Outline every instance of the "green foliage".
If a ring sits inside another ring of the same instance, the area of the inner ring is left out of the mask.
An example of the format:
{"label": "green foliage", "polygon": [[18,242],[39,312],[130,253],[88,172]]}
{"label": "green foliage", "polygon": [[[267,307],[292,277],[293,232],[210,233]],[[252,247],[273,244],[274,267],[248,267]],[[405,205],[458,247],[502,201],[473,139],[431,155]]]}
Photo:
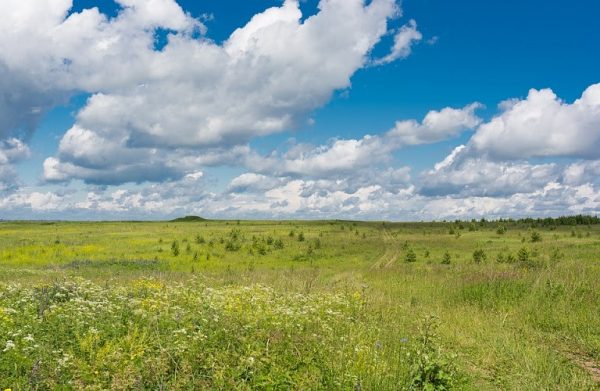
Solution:
{"label": "green foliage", "polygon": [[440,391],[445,391],[453,389],[458,382],[458,373],[453,361],[455,357],[451,355],[446,355],[441,348],[438,336],[436,332],[439,322],[437,317],[430,316],[425,318],[419,328],[419,335],[415,344],[410,351],[408,356],[411,363],[410,382],[410,389],[415,390]]}
{"label": "green foliage", "polygon": [[504,235],[507,231],[507,230],[506,226],[502,225],[496,229],[496,233],[499,235]]}
{"label": "green foliage", "polygon": [[451,256],[449,252],[447,250],[442,257],[442,261],[441,263],[446,265],[451,264]]}
{"label": "green foliage", "polygon": [[408,248],[408,250],[406,250],[405,258],[405,262],[412,263],[417,261],[417,256],[415,252],[412,248]]}
{"label": "green foliage", "polygon": [[[307,295],[285,294],[260,285],[213,289],[192,280],[185,286],[169,286],[155,279],[138,279],[124,286],[100,286],[84,280],[66,281],[34,288],[15,285],[0,288],[0,305],[3,309],[0,336],[3,350],[0,360],[1,383],[14,389],[62,389],[67,383],[75,388],[116,389],[352,389],[359,376],[381,377],[386,375],[383,368],[360,371],[363,361],[376,363],[378,352],[373,348],[371,333],[377,330],[368,326],[364,318],[356,318],[363,304],[360,296],[322,293]],[[354,349],[364,352],[358,357]]]}
{"label": "green foliage", "polygon": [[297,237],[297,239],[299,242],[303,242],[305,239],[304,233],[302,232],[300,232]]}
{"label": "green foliage", "polygon": [[474,263],[478,264],[487,259],[487,255],[486,255],[484,250],[482,249],[476,249],[473,253],[472,258]]}
{"label": "green foliage", "polygon": [[235,252],[241,249],[241,244],[236,240],[230,239],[225,242],[225,250],[231,252]]}
{"label": "green foliage", "polygon": [[179,243],[177,240],[174,240],[171,245],[171,251],[172,255],[176,257],[178,256],[180,252]]}
{"label": "green foliage", "polygon": [[282,239],[280,238],[279,238],[274,241],[273,246],[275,249],[279,249],[279,250],[284,248],[284,244]]}
{"label": "green foliage", "polygon": [[539,242],[543,241],[542,240],[542,238],[539,232],[535,231],[532,231],[531,234],[530,239],[532,243]]}
{"label": "green foliage", "polygon": [[524,264],[529,262],[530,258],[530,252],[524,247],[522,247],[518,250],[517,255],[517,259],[519,262]]}
{"label": "green foliage", "polygon": [[186,217],[177,218],[173,220],[170,221],[174,222],[202,222],[206,221],[206,219],[198,216],[184,216]]}

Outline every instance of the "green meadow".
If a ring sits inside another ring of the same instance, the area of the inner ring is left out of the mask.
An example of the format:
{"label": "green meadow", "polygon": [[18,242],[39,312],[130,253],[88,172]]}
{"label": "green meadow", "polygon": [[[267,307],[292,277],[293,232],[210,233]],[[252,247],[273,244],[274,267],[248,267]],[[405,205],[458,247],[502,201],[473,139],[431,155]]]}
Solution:
{"label": "green meadow", "polygon": [[13,390],[44,389],[323,390],[499,390],[600,390],[600,224],[543,224],[533,221],[402,223],[330,221],[65,222],[0,222],[0,388]]}

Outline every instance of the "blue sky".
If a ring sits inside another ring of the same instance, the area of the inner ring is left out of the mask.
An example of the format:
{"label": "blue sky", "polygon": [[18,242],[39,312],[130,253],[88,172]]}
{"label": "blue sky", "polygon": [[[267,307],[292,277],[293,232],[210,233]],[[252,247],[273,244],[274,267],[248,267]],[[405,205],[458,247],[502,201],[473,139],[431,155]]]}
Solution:
{"label": "blue sky", "polygon": [[0,6],[6,17],[0,24],[0,93],[0,184],[0,218],[151,219],[190,214],[227,218],[346,218],[407,220],[598,213],[600,206],[600,53],[599,5],[592,1],[555,2],[510,0],[501,3],[433,0],[321,1],[224,1],[216,2],[161,0],[151,4],[140,1],[12,0]]}

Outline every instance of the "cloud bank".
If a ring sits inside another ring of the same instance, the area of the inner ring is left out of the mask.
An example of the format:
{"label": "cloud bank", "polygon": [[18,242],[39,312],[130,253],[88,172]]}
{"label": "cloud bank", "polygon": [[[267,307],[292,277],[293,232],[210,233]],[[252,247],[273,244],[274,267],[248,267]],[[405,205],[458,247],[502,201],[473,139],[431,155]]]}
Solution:
{"label": "cloud bank", "polygon": [[[113,17],[102,14],[97,7],[74,12],[72,0],[5,0],[0,3],[0,143],[0,210],[7,218],[70,216],[76,218],[156,218],[194,213],[214,217],[270,217],[398,219],[415,220],[460,217],[594,213],[600,212],[600,84],[591,85],[574,102],[565,102],[550,89],[530,90],[526,97],[505,100],[488,120],[479,115],[484,105],[474,102],[461,107],[444,107],[431,110],[420,119],[399,119],[387,129],[367,129],[372,133],[356,138],[335,138],[321,144],[291,143],[287,149],[261,154],[250,145],[259,138],[299,129],[339,91],[351,89],[353,76],[361,69],[369,70],[409,56],[423,36],[412,19],[396,30],[389,23],[402,15],[394,0],[322,0],[315,15],[304,17],[298,1],[288,0],[255,15],[221,43],[211,40],[205,22],[189,14],[174,0],[116,0],[120,10]],[[81,93],[88,97],[70,129],[65,129],[56,152],[44,159],[42,185],[22,184],[15,167],[31,155],[28,145],[43,115]],[[397,161],[409,147],[419,151],[436,142],[454,146],[446,158],[421,173]],[[216,190],[218,179],[209,173],[214,168],[232,167],[241,172]],[[375,57],[373,51],[386,35],[392,41],[386,55]],[[166,34],[166,43],[157,45],[159,35]]]}

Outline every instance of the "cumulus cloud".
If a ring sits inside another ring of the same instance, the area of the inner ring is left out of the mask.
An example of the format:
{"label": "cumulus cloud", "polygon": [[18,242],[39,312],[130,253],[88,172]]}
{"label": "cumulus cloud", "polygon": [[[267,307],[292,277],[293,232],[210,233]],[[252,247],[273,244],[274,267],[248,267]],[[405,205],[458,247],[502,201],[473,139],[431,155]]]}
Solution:
{"label": "cumulus cloud", "polygon": [[[350,87],[350,77],[368,62],[370,51],[386,32],[388,19],[397,14],[398,8],[393,0],[375,0],[366,4],[361,0],[332,0],[320,2],[318,13],[304,20],[297,1],[290,0],[256,15],[244,26],[238,29],[221,45],[197,35],[204,25],[187,15],[173,0],[137,1],[119,1],[123,9],[116,18],[108,19],[95,8],[66,16],[71,3],[64,0],[45,20],[41,14],[20,16],[33,22],[41,18],[46,28],[19,33],[39,38],[38,42],[48,47],[34,58],[50,65],[38,70],[55,88],[83,90],[93,94],[78,114],[76,123],[64,136],[57,155],[47,160],[45,177],[50,180],[77,178],[93,183],[113,178],[114,184],[129,181],[137,169],[137,181],[158,180],[184,174],[187,168],[173,168],[171,163],[185,155],[190,158],[218,149],[241,147],[253,138],[288,130],[304,122],[310,113],[327,102],[335,91]],[[172,31],[165,46],[158,51],[153,46],[154,32],[158,27]],[[10,47],[24,60],[10,64],[11,69],[21,69],[31,62],[34,48],[20,50]],[[135,164],[144,156],[155,163],[154,169],[145,171]],[[28,2],[14,2],[17,9],[31,6]],[[17,23],[11,18],[3,24],[10,26]]]}
{"label": "cumulus cloud", "polygon": [[480,126],[471,141],[473,151],[481,155],[485,154],[494,159],[523,159],[537,157],[567,157],[591,159],[600,158],[600,84],[594,84],[587,88],[580,98],[571,103],[564,102],[550,89],[535,90],[531,89],[526,99],[520,100],[508,100],[501,105],[502,113]]}
{"label": "cumulus cloud", "polygon": [[466,147],[462,145],[454,149],[450,155],[432,169],[422,174],[420,190],[421,194],[428,196],[442,196],[451,195],[455,197],[492,197],[507,196],[519,193],[531,193],[558,179],[561,174],[556,164],[530,164],[526,162],[497,162],[488,160],[484,158],[470,156]]}
{"label": "cumulus cloud", "polygon": [[483,121],[474,112],[484,106],[476,102],[459,109],[448,107],[438,111],[431,111],[426,115],[421,123],[414,120],[397,121],[393,129],[388,132],[387,137],[393,140],[395,144],[406,145],[414,145],[438,142],[446,139],[456,137],[466,130],[475,128]]}
{"label": "cumulus cloud", "polygon": [[[481,197],[497,197],[518,194],[530,194],[552,183],[565,187],[597,185],[600,166],[597,160],[600,154],[600,83],[587,88],[579,99],[571,103],[562,102],[550,89],[540,90],[530,89],[527,99],[509,99],[499,105],[501,113],[478,127],[469,142],[454,149],[445,159],[423,174],[421,178],[420,193],[429,196],[447,195],[456,198],[472,196]],[[573,159],[586,159],[568,163],[557,162],[542,164],[531,163],[531,159],[541,157],[565,157]]]}
{"label": "cumulus cloud", "polygon": [[283,176],[302,176],[316,178],[330,178],[345,177],[351,174],[371,176],[374,174],[364,172],[365,168],[371,170],[381,164],[390,162],[392,158],[392,153],[407,146],[433,143],[455,137],[467,130],[475,128],[482,120],[474,114],[476,110],[482,106],[478,103],[473,103],[459,109],[447,107],[439,111],[433,110],[427,113],[422,121],[410,120],[400,121],[395,124],[394,128],[380,135],[366,135],[360,139],[335,139],[326,145],[314,146],[303,144],[295,145],[281,156],[273,155],[265,157],[254,155],[248,157],[245,161],[245,165],[254,170],[262,173]]}
{"label": "cumulus cloud", "polygon": [[17,175],[13,165],[28,157],[30,153],[29,148],[20,140],[15,138],[11,138],[0,142],[0,192],[14,190],[18,183]]}

